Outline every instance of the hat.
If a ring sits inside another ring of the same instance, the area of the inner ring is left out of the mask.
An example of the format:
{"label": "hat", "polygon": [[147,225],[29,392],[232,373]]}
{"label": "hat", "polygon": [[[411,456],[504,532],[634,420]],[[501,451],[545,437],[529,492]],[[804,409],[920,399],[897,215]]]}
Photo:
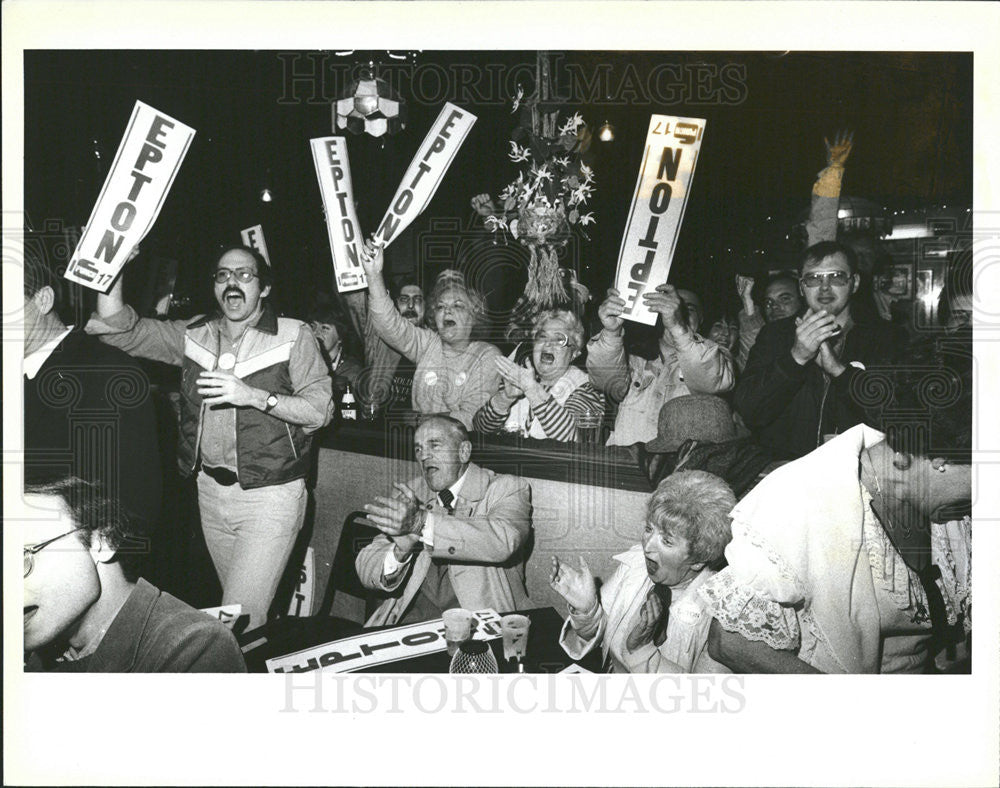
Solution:
{"label": "hat", "polygon": [[735,425],[730,407],[725,401],[715,395],[685,395],[668,401],[660,409],[658,421],[658,437],[645,444],[648,452],[675,452],[685,440],[690,439],[714,443],[720,443],[737,438]]}

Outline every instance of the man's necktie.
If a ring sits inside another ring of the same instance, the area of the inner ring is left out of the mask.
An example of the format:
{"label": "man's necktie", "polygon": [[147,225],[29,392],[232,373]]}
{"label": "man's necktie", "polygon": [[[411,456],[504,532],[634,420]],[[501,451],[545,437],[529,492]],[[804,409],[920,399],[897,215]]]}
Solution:
{"label": "man's necktie", "polygon": [[449,513],[453,513],[454,511],[453,503],[455,495],[448,489],[444,489],[438,493],[438,497],[441,503]]}

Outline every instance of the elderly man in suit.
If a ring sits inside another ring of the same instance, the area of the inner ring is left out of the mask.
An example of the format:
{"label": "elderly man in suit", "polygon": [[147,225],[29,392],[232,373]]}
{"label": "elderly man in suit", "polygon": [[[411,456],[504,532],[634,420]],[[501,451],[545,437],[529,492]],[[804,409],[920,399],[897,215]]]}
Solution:
{"label": "elderly man in suit", "polygon": [[366,623],[366,627],[412,623],[438,618],[448,608],[512,610],[528,607],[524,568],[531,525],[530,487],[523,479],[486,470],[470,462],[472,446],[464,425],[453,417],[435,416],[424,421],[414,434],[415,454],[422,475],[406,485],[397,483],[395,497],[378,497],[365,507],[369,521],[383,533],[356,558],[356,569],[364,586],[391,594]]}

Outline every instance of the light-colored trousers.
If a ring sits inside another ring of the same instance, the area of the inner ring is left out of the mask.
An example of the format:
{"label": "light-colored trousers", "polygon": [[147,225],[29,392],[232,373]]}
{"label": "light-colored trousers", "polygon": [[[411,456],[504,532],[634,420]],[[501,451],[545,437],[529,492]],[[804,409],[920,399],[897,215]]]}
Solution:
{"label": "light-colored trousers", "polygon": [[223,589],[222,604],[242,604],[242,612],[250,615],[249,629],[265,624],[268,610],[304,519],[307,501],[307,493],[304,479],[299,479],[286,483],[248,490],[241,488],[239,484],[224,486],[200,471],[197,477],[200,515],[206,543]]}

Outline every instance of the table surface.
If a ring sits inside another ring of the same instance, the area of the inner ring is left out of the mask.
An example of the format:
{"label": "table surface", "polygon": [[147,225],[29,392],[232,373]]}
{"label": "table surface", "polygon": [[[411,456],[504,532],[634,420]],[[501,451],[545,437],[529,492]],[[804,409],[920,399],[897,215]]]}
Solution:
{"label": "table surface", "polygon": [[[275,620],[258,629],[242,634],[238,639],[243,647],[254,646],[243,654],[249,672],[267,672],[265,661],[363,632],[363,627],[356,622],[329,616],[308,617],[287,617]],[[557,673],[573,663],[596,673],[600,668],[600,650],[596,649],[579,661],[572,660],[563,650],[557,641],[564,620],[553,607],[517,611],[531,619],[528,637],[527,655],[522,663],[526,673]],[[356,671],[360,673],[447,673],[452,659],[445,650]],[[502,638],[488,641],[502,673],[517,673],[515,664],[503,661]],[[392,627],[379,627],[371,631],[390,629]]]}

